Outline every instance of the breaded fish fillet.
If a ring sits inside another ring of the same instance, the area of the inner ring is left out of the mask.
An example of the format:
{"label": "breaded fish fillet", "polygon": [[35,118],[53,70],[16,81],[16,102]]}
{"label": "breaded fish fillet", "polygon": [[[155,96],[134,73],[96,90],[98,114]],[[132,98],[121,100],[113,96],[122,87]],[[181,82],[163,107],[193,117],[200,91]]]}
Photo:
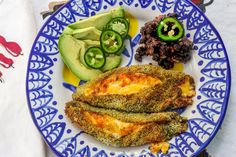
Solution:
{"label": "breaded fish fillet", "polygon": [[[144,144],[157,142],[166,141],[170,139],[174,136],[179,134],[187,130],[187,120],[180,116],[173,117],[169,119],[167,117],[167,121],[160,122],[156,117],[161,117],[165,115],[159,115],[155,113],[148,116],[150,117],[145,117],[145,114],[133,113],[129,115],[125,112],[121,113],[110,113],[115,111],[113,110],[109,110],[105,111],[103,109],[92,107],[86,104],[75,102],[70,102],[66,104],[65,112],[68,117],[80,128],[87,133],[93,136],[98,140],[108,145],[117,147],[136,146],[142,145]],[[121,119],[119,114],[127,115],[134,118],[131,118],[120,120]],[[152,121],[147,119],[151,117],[155,117],[151,119]],[[142,122],[136,122],[139,118]],[[170,117],[171,113],[167,113]],[[174,116],[176,113],[173,113]]]}
{"label": "breaded fish fillet", "polygon": [[76,91],[73,95],[73,100],[77,101],[81,101],[89,104],[93,106],[102,107],[108,109],[114,109],[122,111],[131,112],[158,112],[165,111],[169,109],[174,109],[178,108],[185,107],[193,103],[192,97],[196,96],[195,95],[195,88],[194,81],[192,77],[181,72],[166,70],[160,68],[156,66],[150,65],[135,65],[137,66],[124,67],[118,68],[109,72],[102,74],[95,79],[90,81],[83,85],[78,87]]}
{"label": "breaded fish fillet", "polygon": [[73,101],[75,102],[70,102],[65,106],[73,106],[74,113],[77,110],[84,110],[98,113],[103,115],[104,114],[110,116],[114,118],[125,122],[144,123],[154,122],[159,123],[164,123],[169,122],[175,119],[181,119],[179,114],[176,112],[168,112],[150,113],[132,113],[119,111],[112,109],[106,109],[92,106],[88,104],[78,101]]}

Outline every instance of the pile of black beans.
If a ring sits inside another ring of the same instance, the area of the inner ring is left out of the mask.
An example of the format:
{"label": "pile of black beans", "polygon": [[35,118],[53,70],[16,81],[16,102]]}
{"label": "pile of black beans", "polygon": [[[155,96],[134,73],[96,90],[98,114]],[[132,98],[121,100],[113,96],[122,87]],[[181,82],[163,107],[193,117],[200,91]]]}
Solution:
{"label": "pile of black beans", "polygon": [[191,54],[193,47],[193,42],[191,41],[186,37],[185,36],[177,41],[167,42],[162,41],[157,37],[156,30],[157,26],[163,18],[168,16],[172,17],[176,17],[178,15],[176,14],[170,14],[168,15],[161,15],[157,17],[152,21],[147,22],[141,29],[140,33],[141,33],[142,37],[139,42],[139,46],[136,51],[135,58],[137,61],[141,62],[143,57],[146,56],[152,56],[152,59],[158,63],[158,65],[166,69],[170,69],[174,67],[174,63],[185,63],[191,59]]}

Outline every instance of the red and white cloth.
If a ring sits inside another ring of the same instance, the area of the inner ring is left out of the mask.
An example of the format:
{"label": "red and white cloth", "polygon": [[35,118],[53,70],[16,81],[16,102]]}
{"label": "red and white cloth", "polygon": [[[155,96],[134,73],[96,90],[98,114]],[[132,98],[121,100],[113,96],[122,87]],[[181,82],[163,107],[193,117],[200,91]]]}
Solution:
{"label": "red and white cloth", "polygon": [[[45,157],[45,151],[44,144],[39,133],[34,125],[29,113],[26,97],[25,88],[27,63],[30,50],[35,37],[37,32],[34,15],[33,16],[34,11],[32,7],[32,2],[29,0],[0,0],[0,35],[4,37],[8,42],[13,41],[19,44],[22,49],[21,53],[24,54],[17,57],[15,57],[8,52],[3,46],[0,46],[1,61],[0,70],[2,74],[1,78],[4,80],[4,83],[0,83],[0,156],[5,157]],[[13,62],[13,67],[7,66]],[[5,68],[1,65],[4,64]]]}
{"label": "red and white cloth", "polygon": [[[1,72],[0,76],[4,81],[4,83],[0,83],[0,156],[7,157],[56,157],[44,143],[30,116],[27,103],[25,89],[26,72],[29,53],[33,42],[39,29],[44,22],[41,12],[48,10],[48,5],[51,0],[0,0],[0,36],[3,36],[7,42],[12,41],[17,43],[22,49],[20,53],[24,54],[16,57],[12,55],[2,46],[0,46],[0,72]],[[236,127],[235,123],[236,119],[236,76],[235,78],[236,70],[236,38],[235,40],[236,32],[235,26],[236,26],[236,0],[215,0],[213,4],[207,8],[206,14],[213,23],[220,33],[225,43],[231,63],[232,83],[231,95],[226,116],[222,127],[219,131],[214,139],[207,148],[210,155],[214,157],[220,157],[225,156],[230,157],[234,157],[236,153],[236,136],[235,131]],[[1,54],[8,59],[6,64],[7,68],[4,68],[1,64]],[[8,66],[12,61],[14,65],[8,67]]]}

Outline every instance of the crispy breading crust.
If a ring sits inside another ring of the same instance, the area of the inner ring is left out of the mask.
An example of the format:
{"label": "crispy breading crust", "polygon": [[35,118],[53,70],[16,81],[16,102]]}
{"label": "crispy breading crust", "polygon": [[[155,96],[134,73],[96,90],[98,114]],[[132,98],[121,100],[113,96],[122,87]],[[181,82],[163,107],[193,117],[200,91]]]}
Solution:
{"label": "crispy breading crust", "polygon": [[[155,122],[143,123],[144,124],[136,123],[131,123],[135,126],[136,125],[141,129],[137,129],[133,132],[131,132],[127,135],[123,136],[115,136],[111,134],[106,133],[102,128],[98,127],[95,126],[89,119],[84,116],[84,111],[98,114],[102,116],[104,116],[104,115],[98,112],[93,112],[77,106],[74,102],[70,102],[66,104],[65,112],[66,114],[72,121],[74,123],[80,128],[87,133],[93,136],[98,140],[104,143],[104,144],[116,147],[138,146],[144,144],[157,142],[166,141],[170,139],[174,136],[179,134],[187,130],[187,120],[184,118],[180,117],[173,120],[169,122],[160,124]],[[131,116],[135,116],[135,113],[134,115]]]}
{"label": "crispy breading crust", "polygon": [[[121,67],[100,75],[95,79],[83,85],[78,87],[76,91],[73,95],[73,100],[80,101],[87,103],[93,106],[95,106],[123,111],[132,112],[148,112],[146,113],[154,112],[158,112],[165,111],[169,109],[174,109],[187,106],[193,103],[192,99],[188,97],[183,97],[181,89],[177,87],[188,77],[190,81],[190,83],[192,90],[196,90],[195,89],[194,81],[192,77],[181,72],[165,70],[153,65],[134,65],[136,66],[125,67]],[[109,77],[110,75],[115,74],[123,74],[126,73],[142,73],[160,79],[162,83],[146,89],[137,93],[129,95],[120,95],[116,94],[108,95],[92,95],[86,96],[85,93],[86,89],[95,87],[94,86],[98,83]]]}
{"label": "crispy breading crust", "polygon": [[117,119],[125,122],[138,123],[148,123],[152,122],[159,123],[164,123],[169,122],[176,119],[184,119],[176,112],[169,112],[151,113],[132,113],[119,111],[112,109],[106,109],[92,106],[88,104],[78,101],[73,101],[75,102],[71,102],[67,103],[67,107],[70,106],[74,111],[75,112],[82,109],[86,111],[96,112],[96,113],[108,115]]}

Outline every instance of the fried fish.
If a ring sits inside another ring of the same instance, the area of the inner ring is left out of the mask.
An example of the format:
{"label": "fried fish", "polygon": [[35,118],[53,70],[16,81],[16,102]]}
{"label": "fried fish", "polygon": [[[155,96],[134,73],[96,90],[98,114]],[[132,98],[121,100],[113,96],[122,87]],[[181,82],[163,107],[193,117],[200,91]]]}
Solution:
{"label": "fried fish", "polygon": [[92,105],[90,106],[101,107],[107,109],[113,109],[121,111],[138,113],[143,112],[149,113],[166,111],[170,109],[174,109],[178,108],[185,107],[193,103],[192,97],[196,96],[195,95],[195,88],[194,81],[192,77],[181,72],[174,71],[161,69],[162,68],[152,65],[134,65],[136,66],[125,67],[121,67],[106,73],[99,75],[96,79],[92,80],[87,83],[83,85],[78,87],[76,91],[72,96],[74,101],[79,101]]}
{"label": "fried fish", "polygon": [[104,114],[112,117],[121,121],[133,123],[150,123],[148,122],[164,123],[169,122],[175,119],[180,119],[180,115],[176,112],[168,112],[150,113],[133,113],[120,111],[112,109],[106,109],[92,106],[88,104],[84,103],[80,101],[73,101],[75,102],[70,102],[65,106],[72,106],[74,112],[78,110],[84,110],[98,113],[103,115]]}
{"label": "fried fish", "polygon": [[159,142],[166,141],[170,139],[174,136],[179,134],[187,130],[187,119],[180,116],[176,113],[172,112],[147,114],[143,113],[132,113],[122,112],[114,110],[100,108],[91,106],[82,102],[76,101],[78,102],[73,101],[66,104],[65,113],[71,120],[74,123],[80,128],[87,133],[93,136],[98,140],[108,145],[116,147],[137,146],[149,143]]}

